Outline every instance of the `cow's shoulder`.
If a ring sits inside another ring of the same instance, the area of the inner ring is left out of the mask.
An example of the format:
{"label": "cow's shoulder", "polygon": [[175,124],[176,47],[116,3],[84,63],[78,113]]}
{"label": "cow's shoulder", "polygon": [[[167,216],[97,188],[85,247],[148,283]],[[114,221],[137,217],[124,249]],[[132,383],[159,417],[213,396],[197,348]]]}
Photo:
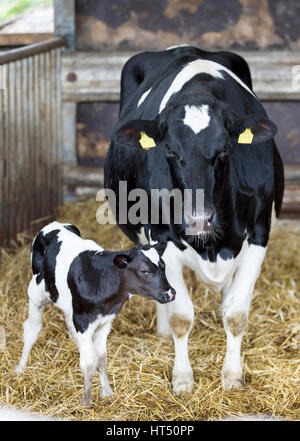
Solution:
{"label": "cow's shoulder", "polygon": [[235,53],[224,51],[217,52],[211,53],[210,59],[222,65],[230,70],[235,74],[252,90],[252,83],[250,71],[248,64],[244,58],[239,55]]}
{"label": "cow's shoulder", "polygon": [[251,76],[250,72],[249,67],[245,59],[241,56],[235,53],[227,51],[220,51],[212,52],[203,50],[197,47],[185,45],[181,45],[176,47],[170,48],[165,52],[170,54],[174,57],[181,60],[183,65],[184,64],[192,59],[202,59],[215,62],[227,68],[236,75],[252,90],[252,85]]}

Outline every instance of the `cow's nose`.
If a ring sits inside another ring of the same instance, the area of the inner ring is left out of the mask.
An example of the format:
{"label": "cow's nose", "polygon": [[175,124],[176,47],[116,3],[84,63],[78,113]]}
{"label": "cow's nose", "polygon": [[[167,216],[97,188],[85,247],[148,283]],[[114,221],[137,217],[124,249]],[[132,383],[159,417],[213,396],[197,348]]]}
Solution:
{"label": "cow's nose", "polygon": [[190,214],[186,213],[185,214],[185,219],[187,223],[189,228],[196,233],[201,230],[202,231],[206,232],[212,230],[215,223],[216,223],[217,219],[217,214],[215,209],[211,209],[213,210],[207,210],[203,212],[205,213],[200,214],[191,216]]}
{"label": "cow's nose", "polygon": [[209,210],[211,211],[204,212],[203,221],[203,227],[204,231],[210,231],[213,227],[213,226],[216,221],[217,215],[216,210]]}

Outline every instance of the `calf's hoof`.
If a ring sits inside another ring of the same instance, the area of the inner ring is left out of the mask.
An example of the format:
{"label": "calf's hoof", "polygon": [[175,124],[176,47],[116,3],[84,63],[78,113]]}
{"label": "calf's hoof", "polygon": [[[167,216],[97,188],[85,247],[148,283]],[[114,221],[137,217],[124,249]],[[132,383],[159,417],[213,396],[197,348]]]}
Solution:
{"label": "calf's hoof", "polygon": [[190,371],[185,372],[173,373],[173,377],[172,384],[174,393],[179,394],[187,393],[190,394],[193,392],[193,373],[192,371]]}
{"label": "calf's hoof", "polygon": [[25,367],[21,365],[18,365],[15,370],[15,373],[19,375],[23,374],[25,371]]}
{"label": "calf's hoof", "polygon": [[103,399],[108,398],[113,396],[113,392],[110,388],[105,390],[102,389],[101,394],[101,398]]}
{"label": "calf's hoof", "polygon": [[223,390],[227,391],[229,390],[236,389],[244,387],[244,383],[242,375],[240,372],[224,371],[222,375]]}
{"label": "calf's hoof", "polygon": [[81,406],[91,408],[93,407],[92,401],[90,400],[82,399],[81,402]]}

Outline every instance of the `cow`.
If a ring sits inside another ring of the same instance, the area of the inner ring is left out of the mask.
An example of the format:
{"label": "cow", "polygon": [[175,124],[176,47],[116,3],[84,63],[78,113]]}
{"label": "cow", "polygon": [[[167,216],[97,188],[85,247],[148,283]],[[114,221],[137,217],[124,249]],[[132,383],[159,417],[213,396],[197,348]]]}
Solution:
{"label": "cow", "polygon": [[[249,67],[241,56],[230,52],[210,52],[186,45],[155,52],[143,52],[129,59],[122,70],[119,120],[114,128],[105,162],[104,185],[119,195],[119,181],[127,181],[128,193],[135,188],[142,188],[149,194],[152,189],[204,190],[204,207],[197,213],[193,201],[192,212],[186,212],[180,226],[171,220],[169,225],[159,222],[120,223],[118,205],[116,209],[116,219],[123,232],[137,244],[164,242],[168,243],[163,255],[167,278],[177,293],[175,301],[165,305],[157,305],[157,332],[163,336],[173,336],[175,351],[172,384],[175,393],[191,393],[193,389],[193,374],[188,355],[188,337],[193,325],[194,309],[185,284],[182,272],[184,266],[191,268],[200,279],[222,294],[221,309],[227,341],[227,348],[222,373],[223,390],[242,387],[244,383],[241,362],[241,341],[247,325],[252,293],[266,253],[272,220],[276,220],[280,213],[284,186],[283,164],[274,141],[277,129],[253,91]],[[193,234],[187,234],[186,225],[194,228]],[[128,200],[128,211],[134,202]]]}
{"label": "cow", "polygon": [[76,343],[80,354],[80,365],[84,379],[83,405],[91,405],[91,380],[98,369],[101,385],[101,396],[104,398],[113,394],[109,384],[106,372],[106,342],[113,321],[123,305],[132,295],[139,295],[163,303],[174,300],[175,292],[166,279],[164,261],[160,258],[165,246],[161,243],[154,246],[139,246],[126,250],[113,252],[104,249],[92,240],[84,240],[76,226],[58,222],[52,222],[41,230],[32,242],[31,251],[31,259],[33,276],[28,286],[29,314],[23,325],[24,331],[23,339],[24,343],[22,355],[16,371],[19,375],[24,372],[31,349],[38,337],[42,324],[42,312],[45,304],[50,301],[63,312],[68,328]]}

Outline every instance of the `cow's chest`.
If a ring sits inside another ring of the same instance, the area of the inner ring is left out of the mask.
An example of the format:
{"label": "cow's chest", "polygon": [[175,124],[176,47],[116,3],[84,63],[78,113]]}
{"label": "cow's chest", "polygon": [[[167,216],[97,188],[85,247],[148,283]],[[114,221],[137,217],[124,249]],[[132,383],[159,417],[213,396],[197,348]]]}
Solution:
{"label": "cow's chest", "polygon": [[225,286],[228,281],[230,281],[248,247],[248,243],[246,239],[239,254],[234,258],[224,260],[218,253],[215,263],[202,258],[193,248],[188,245],[186,250],[182,252],[182,260],[183,264],[194,270],[198,277],[206,283],[210,285],[215,291],[219,292]]}

